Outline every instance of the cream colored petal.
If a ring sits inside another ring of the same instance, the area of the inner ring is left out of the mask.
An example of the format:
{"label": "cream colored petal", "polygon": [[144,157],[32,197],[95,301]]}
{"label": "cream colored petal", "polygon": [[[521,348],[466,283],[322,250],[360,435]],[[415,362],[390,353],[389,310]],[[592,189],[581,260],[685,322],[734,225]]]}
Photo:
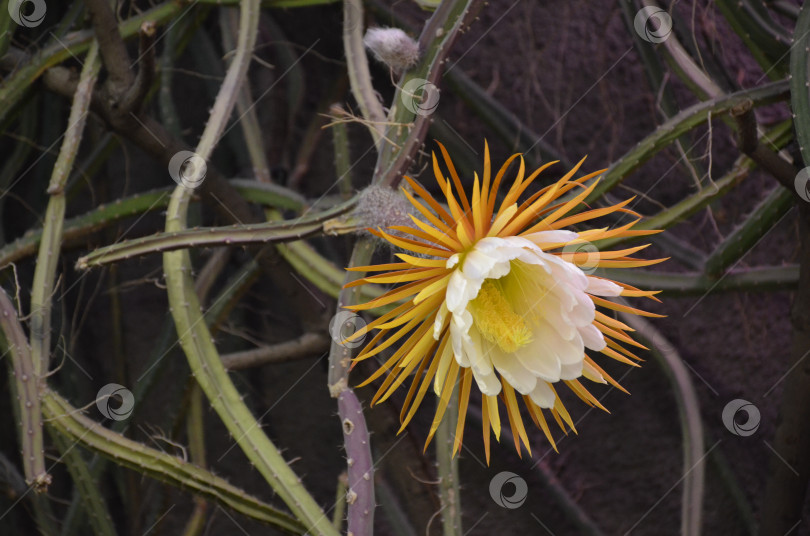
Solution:
{"label": "cream colored petal", "polygon": [[464,348],[464,341],[469,339],[468,333],[472,322],[472,318],[469,312],[465,311],[462,315],[453,315],[450,323],[451,347],[456,360],[461,367],[470,367],[470,362]]}
{"label": "cream colored petal", "polygon": [[492,396],[498,395],[500,393],[502,386],[500,382],[495,374],[485,375],[473,372],[473,377],[481,393],[485,395]]}
{"label": "cream colored petal", "polygon": [[578,238],[579,234],[575,232],[567,230],[553,230],[549,231],[542,231],[523,236],[535,244],[548,243],[546,244],[557,243],[565,243],[570,242]]}
{"label": "cream colored petal", "polygon": [[490,356],[484,350],[483,340],[479,332],[474,328],[470,330],[469,335],[466,339],[462,341],[464,351],[474,373],[483,377],[488,377],[494,373],[494,368]]}
{"label": "cream colored petal", "polygon": [[582,376],[583,366],[584,361],[580,360],[578,363],[572,364],[562,365],[561,369],[560,378],[562,380],[571,380],[576,379]]}
{"label": "cream colored petal", "polygon": [[592,324],[587,324],[589,325],[578,328],[585,346],[589,349],[595,351],[601,351],[607,346],[603,334]]}
{"label": "cream colored petal", "polygon": [[473,291],[470,287],[470,280],[466,278],[461,270],[456,270],[452,274],[448,283],[445,300],[448,310],[454,313],[463,311],[467,304],[477,293],[477,288]]}
{"label": "cream colored petal", "polygon": [[592,323],[595,317],[595,306],[589,296],[582,291],[572,293],[576,301],[575,306],[567,313],[572,323],[577,326],[584,326]]}
{"label": "cream colored petal", "polygon": [[560,375],[561,365],[560,360],[554,352],[549,351],[545,346],[543,341],[539,339],[535,339],[530,343],[520,348],[512,355],[521,365],[525,369],[535,376],[546,381],[555,382],[560,379]]}
{"label": "cream colored petal", "polygon": [[495,368],[504,380],[506,381],[521,394],[529,394],[535,387],[537,380],[536,376],[532,372],[522,365],[520,360],[516,358],[514,354],[507,354],[494,345],[488,344],[488,350],[487,354],[490,358]]}
{"label": "cream colored petal", "polygon": [[532,401],[540,407],[542,408],[549,409],[554,407],[556,399],[556,394],[546,382],[542,381],[538,381],[534,389],[529,395]]}
{"label": "cream colored petal", "polygon": [[474,248],[467,256],[464,261],[463,270],[465,277],[472,280],[481,281],[488,277],[489,272],[497,263],[502,262],[500,255],[490,255],[478,248]]}
{"label": "cream colored petal", "polygon": [[443,301],[440,307],[436,318],[434,322],[434,332],[433,334],[434,340],[439,340],[443,326],[444,326],[446,316],[448,313],[447,303]]}
{"label": "cream colored petal", "polygon": [[624,288],[611,281],[593,276],[588,276],[588,285],[586,291],[592,295],[610,297],[619,296]]}
{"label": "cream colored petal", "polygon": [[586,361],[583,361],[583,376],[592,381],[599,383],[606,384],[607,382],[600,372],[595,369],[595,368]]}

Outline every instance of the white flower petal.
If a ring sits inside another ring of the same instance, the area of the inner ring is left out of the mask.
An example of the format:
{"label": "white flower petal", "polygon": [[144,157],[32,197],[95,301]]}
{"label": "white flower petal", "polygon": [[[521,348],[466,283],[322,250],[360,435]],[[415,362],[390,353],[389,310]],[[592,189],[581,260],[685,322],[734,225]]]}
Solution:
{"label": "white flower petal", "polygon": [[434,330],[433,334],[434,340],[439,340],[448,310],[446,302],[442,302],[434,322]]}
{"label": "white flower petal", "polygon": [[488,375],[484,375],[476,372],[473,369],[473,376],[480,391],[483,395],[494,396],[499,394],[502,386],[496,375],[493,373]]}
{"label": "white flower petal", "polygon": [[502,260],[497,256],[491,256],[479,249],[475,249],[466,256],[463,267],[464,276],[470,280],[477,281],[482,281],[488,276],[489,272],[495,264]]}
{"label": "white flower petal", "polygon": [[554,352],[549,351],[545,348],[542,340],[537,339],[518,349],[513,355],[520,363],[522,367],[529,371],[538,378],[551,382],[559,381],[560,377],[561,364],[560,360]]}
{"label": "white flower petal", "polygon": [[606,347],[606,343],[603,335],[592,323],[579,328],[579,332],[586,347],[591,350],[600,351]]}
{"label": "white flower petal", "polygon": [[445,298],[445,302],[449,311],[454,313],[459,312],[465,308],[467,303],[471,299],[467,297],[468,289],[470,283],[461,270],[455,270],[449,279]]}
{"label": "white flower petal", "polygon": [[483,377],[492,375],[494,371],[493,365],[490,356],[485,351],[482,338],[476,329],[471,329],[467,338],[462,341],[463,346],[463,350],[466,354],[473,372]]}
{"label": "white flower petal", "polygon": [[592,276],[588,276],[588,285],[586,289],[587,292],[593,295],[610,297],[619,296],[624,288],[613,282],[605,279]]}
{"label": "white flower petal", "polygon": [[450,333],[451,339],[450,344],[456,360],[460,366],[469,367],[470,363],[469,359],[464,349],[463,341],[469,338],[468,332],[469,328],[472,324],[472,317],[470,313],[466,311],[461,315],[453,315],[450,326]]}
{"label": "white flower petal", "polygon": [[553,408],[556,400],[556,394],[546,382],[542,381],[538,381],[534,390],[530,393],[530,397],[533,402],[540,407],[546,409]]}
{"label": "white flower petal", "polygon": [[586,361],[583,361],[583,376],[592,381],[599,383],[606,384],[607,382],[600,372],[595,369],[595,368]]}
{"label": "white flower petal", "polygon": [[549,231],[542,231],[533,233],[528,235],[524,235],[525,238],[530,240],[536,244],[547,243],[565,243],[570,242],[578,238],[579,234],[575,232],[567,230],[551,230]]}
{"label": "white flower petal", "polygon": [[570,310],[569,317],[576,326],[582,326],[590,324],[594,321],[595,315],[595,306],[592,300],[583,292],[577,292],[572,294],[576,301],[576,305]]}
{"label": "white flower petal", "polygon": [[572,364],[566,364],[561,367],[560,380],[571,380],[576,379],[582,376],[583,366],[584,361],[580,360],[578,363]]}
{"label": "white flower petal", "polygon": [[504,379],[521,394],[528,394],[534,389],[537,379],[535,375],[522,365],[519,359],[515,359],[514,354],[507,354],[497,347],[490,343],[487,354],[491,359],[494,366],[503,379]]}

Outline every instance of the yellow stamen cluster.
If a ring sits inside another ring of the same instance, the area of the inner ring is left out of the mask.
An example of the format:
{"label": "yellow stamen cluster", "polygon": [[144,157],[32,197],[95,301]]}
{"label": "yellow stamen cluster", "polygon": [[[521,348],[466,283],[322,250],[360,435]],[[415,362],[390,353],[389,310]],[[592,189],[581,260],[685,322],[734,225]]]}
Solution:
{"label": "yellow stamen cluster", "polygon": [[484,282],[476,298],[470,302],[469,307],[478,328],[484,338],[498,345],[503,351],[511,353],[532,341],[532,334],[523,316],[517,314],[505,298],[498,280],[489,280]]}

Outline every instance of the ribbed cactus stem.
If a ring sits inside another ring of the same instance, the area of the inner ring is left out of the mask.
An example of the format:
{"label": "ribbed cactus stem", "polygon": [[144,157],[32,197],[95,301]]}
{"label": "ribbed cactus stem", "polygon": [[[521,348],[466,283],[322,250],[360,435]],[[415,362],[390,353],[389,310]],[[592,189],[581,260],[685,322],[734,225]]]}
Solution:
{"label": "ribbed cactus stem", "polygon": [[19,426],[23,465],[26,482],[38,493],[46,490],[51,481],[51,477],[46,470],[44,458],[44,444],[40,398],[43,381],[40,375],[36,373],[28,341],[19,322],[16,310],[4,290],[0,287],[0,325],[11,360],[20,418]]}
{"label": "ribbed cactus stem", "polygon": [[322,232],[323,222],[348,210],[353,206],[354,201],[349,201],[329,210],[289,221],[192,229],[185,229],[160,233],[150,236],[121,242],[97,249],[77,260],[76,267],[82,270],[143,255],[195,247],[234,246],[295,241]]}
{"label": "ribbed cactus stem", "polygon": [[[349,385],[348,378],[352,355],[352,348],[340,341],[340,337],[334,334],[329,357],[328,387],[331,395],[338,399],[338,415],[342,426],[347,464],[348,486],[346,494],[348,533],[357,536],[372,536],[373,526],[375,500],[373,473],[373,461],[371,453],[370,436],[360,402]],[[370,239],[362,237],[355,245],[349,266],[361,266],[369,263],[374,251],[374,245]],[[359,303],[359,287],[344,288],[339,293],[337,308],[339,315],[346,306]],[[364,274],[357,272],[346,272],[345,283],[361,278]]]}
{"label": "ribbed cactus stem", "polygon": [[222,478],[179,458],[129,439],[88,418],[54,391],[47,391],[43,397],[43,410],[49,424],[72,441],[121,465],[158,480],[189,491],[247,516],[276,526],[286,531],[301,534],[305,530],[302,524],[290,516],[255,498],[230,484]]}

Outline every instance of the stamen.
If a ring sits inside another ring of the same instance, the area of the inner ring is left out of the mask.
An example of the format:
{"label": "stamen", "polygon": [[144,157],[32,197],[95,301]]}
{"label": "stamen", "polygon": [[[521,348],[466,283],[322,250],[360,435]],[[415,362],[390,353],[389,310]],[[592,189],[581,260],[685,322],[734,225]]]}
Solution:
{"label": "stamen", "polygon": [[476,326],[484,338],[497,345],[504,351],[510,353],[527,344],[532,340],[532,334],[524,319],[514,311],[512,307],[505,297],[499,280],[487,279],[483,284],[476,298],[470,302],[469,307]]}

